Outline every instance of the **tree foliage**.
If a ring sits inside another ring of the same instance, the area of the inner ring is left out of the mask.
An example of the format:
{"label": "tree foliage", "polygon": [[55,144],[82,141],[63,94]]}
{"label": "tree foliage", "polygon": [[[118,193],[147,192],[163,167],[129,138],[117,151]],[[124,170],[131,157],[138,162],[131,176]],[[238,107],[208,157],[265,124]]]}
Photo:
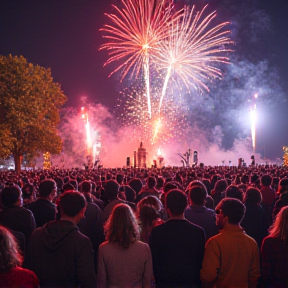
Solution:
{"label": "tree foliage", "polygon": [[20,171],[20,158],[25,154],[36,155],[40,152],[49,152],[53,154],[58,154],[61,150],[62,143],[60,137],[57,133],[57,125],[60,121],[59,110],[66,101],[67,97],[63,93],[59,84],[54,82],[50,70],[30,63],[22,56],[0,56],[0,157],[6,157],[13,154],[15,165],[15,170]]}

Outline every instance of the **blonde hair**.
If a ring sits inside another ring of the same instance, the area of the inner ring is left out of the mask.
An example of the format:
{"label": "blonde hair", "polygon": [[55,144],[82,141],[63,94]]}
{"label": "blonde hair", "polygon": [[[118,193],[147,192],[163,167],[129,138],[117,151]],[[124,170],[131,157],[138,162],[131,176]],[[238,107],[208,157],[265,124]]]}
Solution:
{"label": "blonde hair", "polygon": [[277,238],[280,238],[282,242],[283,241],[285,246],[288,247],[288,206],[283,206],[277,215],[274,223],[270,229],[270,236]]}
{"label": "blonde hair", "polygon": [[23,258],[19,251],[19,249],[16,241],[12,233],[7,229],[0,225],[0,272],[7,271],[8,271],[13,268],[22,264]]}
{"label": "blonde hair", "polygon": [[139,227],[135,216],[131,208],[126,204],[117,204],[114,208],[110,216],[104,226],[104,228],[106,235],[106,241],[117,243],[124,248],[128,248],[134,242],[139,239]]}

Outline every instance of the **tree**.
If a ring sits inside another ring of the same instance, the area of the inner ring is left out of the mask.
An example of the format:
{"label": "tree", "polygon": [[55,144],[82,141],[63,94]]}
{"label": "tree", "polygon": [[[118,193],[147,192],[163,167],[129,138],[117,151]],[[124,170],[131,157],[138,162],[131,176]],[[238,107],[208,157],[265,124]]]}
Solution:
{"label": "tree", "polygon": [[68,99],[63,93],[59,84],[54,82],[50,70],[30,63],[22,56],[0,56],[0,157],[6,157],[13,154],[15,165],[15,171],[19,172],[21,168],[21,159],[24,154],[35,155],[41,152],[49,152],[52,154],[60,153],[62,144],[61,138],[57,133],[57,125],[60,121],[59,110]]}

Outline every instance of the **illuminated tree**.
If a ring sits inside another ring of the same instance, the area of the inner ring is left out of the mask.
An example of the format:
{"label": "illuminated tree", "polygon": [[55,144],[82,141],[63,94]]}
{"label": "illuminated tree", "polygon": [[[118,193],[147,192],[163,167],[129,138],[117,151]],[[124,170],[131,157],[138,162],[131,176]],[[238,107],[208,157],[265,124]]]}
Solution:
{"label": "illuminated tree", "polygon": [[42,152],[49,152],[55,155],[61,151],[62,142],[60,136],[58,136],[56,127],[60,119],[59,114],[59,110],[68,98],[62,92],[59,84],[54,82],[50,70],[30,63],[22,56],[18,57],[10,56],[0,56],[0,157],[6,157],[10,155],[14,156],[15,167],[15,171],[19,172],[21,168],[21,159],[24,154],[36,155]]}

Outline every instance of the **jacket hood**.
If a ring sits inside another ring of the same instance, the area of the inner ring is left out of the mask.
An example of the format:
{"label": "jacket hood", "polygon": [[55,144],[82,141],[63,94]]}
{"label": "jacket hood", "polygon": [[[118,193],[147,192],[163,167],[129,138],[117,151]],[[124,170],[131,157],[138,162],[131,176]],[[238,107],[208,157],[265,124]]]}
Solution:
{"label": "jacket hood", "polygon": [[49,250],[54,251],[59,249],[65,242],[66,237],[70,237],[68,236],[76,230],[77,232],[78,230],[77,226],[73,223],[69,221],[64,220],[61,220],[57,221],[52,221],[44,225],[44,237],[42,237],[42,240],[44,244]]}

